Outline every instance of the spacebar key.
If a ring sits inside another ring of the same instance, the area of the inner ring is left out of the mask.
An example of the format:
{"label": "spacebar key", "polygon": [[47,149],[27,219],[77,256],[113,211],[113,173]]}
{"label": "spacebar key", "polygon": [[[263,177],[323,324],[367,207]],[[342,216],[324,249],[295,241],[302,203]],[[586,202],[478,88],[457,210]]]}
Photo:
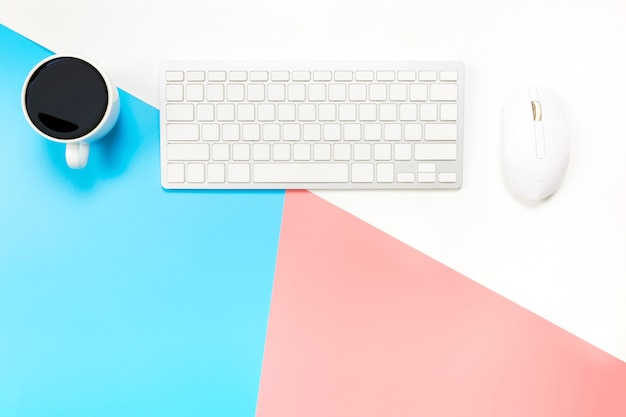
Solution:
{"label": "spacebar key", "polygon": [[255,164],[253,170],[254,182],[261,183],[344,183],[348,182],[349,176],[348,164],[296,164]]}

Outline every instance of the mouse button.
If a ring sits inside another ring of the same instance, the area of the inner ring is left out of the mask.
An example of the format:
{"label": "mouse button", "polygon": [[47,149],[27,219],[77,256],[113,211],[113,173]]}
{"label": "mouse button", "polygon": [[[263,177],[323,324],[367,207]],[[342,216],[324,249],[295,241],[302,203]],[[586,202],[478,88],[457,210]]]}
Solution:
{"label": "mouse button", "polygon": [[542,104],[543,114],[543,131],[546,143],[546,157],[559,157],[569,146],[569,133],[564,112],[559,102],[554,99],[546,100],[544,99]]}
{"label": "mouse button", "polygon": [[505,106],[505,116],[508,123],[520,125],[523,124],[531,124],[533,120],[533,109],[527,93],[524,91],[518,91],[510,96]]}

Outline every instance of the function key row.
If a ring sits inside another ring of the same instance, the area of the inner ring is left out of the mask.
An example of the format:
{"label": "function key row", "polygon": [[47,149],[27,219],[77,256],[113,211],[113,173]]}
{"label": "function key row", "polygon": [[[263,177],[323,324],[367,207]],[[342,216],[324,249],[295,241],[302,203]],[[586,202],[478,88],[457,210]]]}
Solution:
{"label": "function key row", "polygon": [[454,82],[458,80],[458,71],[444,71],[426,70],[422,71],[408,70],[400,70],[396,71],[388,70],[361,70],[357,71],[347,70],[338,70],[334,71],[326,70],[311,71],[305,70],[297,70],[293,71],[279,70],[270,71],[260,70],[245,71],[241,70],[217,70],[203,71],[199,70],[181,71],[172,70],[165,73],[166,82],[181,82],[185,81],[192,82],[223,82],[230,81],[241,82],[248,81],[257,82],[278,81],[282,82],[295,81],[299,82],[314,81],[322,82],[337,81],[420,81],[427,82],[431,81]]}

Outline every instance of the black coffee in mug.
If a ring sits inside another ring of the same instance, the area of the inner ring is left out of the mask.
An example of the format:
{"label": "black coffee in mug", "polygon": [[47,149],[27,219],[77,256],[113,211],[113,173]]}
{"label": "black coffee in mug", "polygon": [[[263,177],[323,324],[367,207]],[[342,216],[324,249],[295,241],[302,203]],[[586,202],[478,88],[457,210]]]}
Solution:
{"label": "black coffee in mug", "polygon": [[42,61],[31,71],[24,84],[22,100],[23,110],[28,121],[39,134],[50,140],[66,144],[66,161],[71,168],[81,168],[85,166],[89,151],[89,143],[99,139],[111,130],[117,119],[119,112],[119,99],[117,90],[98,66],[84,58],[73,56],[53,56]]}

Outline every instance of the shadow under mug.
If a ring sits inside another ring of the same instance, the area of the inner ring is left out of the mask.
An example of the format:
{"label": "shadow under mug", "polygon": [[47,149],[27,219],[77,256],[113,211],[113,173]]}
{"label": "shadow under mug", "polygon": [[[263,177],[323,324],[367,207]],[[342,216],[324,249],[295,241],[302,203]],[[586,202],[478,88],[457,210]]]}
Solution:
{"label": "shadow under mug", "polygon": [[83,168],[87,163],[89,155],[89,144],[105,136],[113,127],[118,119],[120,107],[118,91],[102,69],[95,63],[83,57],[71,55],[54,55],[39,62],[26,77],[22,92],[22,106],[25,117],[33,129],[46,139],[66,145],[66,161],[69,167],[75,169]]}

